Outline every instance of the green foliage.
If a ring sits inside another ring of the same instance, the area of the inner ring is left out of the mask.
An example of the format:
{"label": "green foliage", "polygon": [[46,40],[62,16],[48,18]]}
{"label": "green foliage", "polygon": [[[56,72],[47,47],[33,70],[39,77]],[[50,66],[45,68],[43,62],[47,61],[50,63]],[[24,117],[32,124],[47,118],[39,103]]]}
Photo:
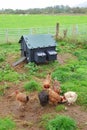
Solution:
{"label": "green foliage", "polygon": [[[77,104],[80,104],[81,106],[85,106],[85,107],[87,111],[87,89],[83,90],[82,92],[78,93],[78,100]],[[83,87],[83,89],[84,89],[84,88]]]}
{"label": "green foliage", "polygon": [[0,81],[4,81],[2,80],[7,81],[14,82],[20,80],[20,74],[19,74],[12,69],[9,64],[4,65],[1,69],[0,67]]}
{"label": "green foliage", "polygon": [[86,60],[87,62],[87,52],[84,48],[84,51],[83,49],[79,49],[75,51],[74,50],[73,54],[78,57],[79,60]]}
{"label": "green foliage", "polygon": [[[78,95],[77,101],[76,103],[80,105],[87,106],[87,96],[86,98],[87,92],[87,63],[86,58],[83,58],[80,60],[73,60],[75,61],[70,60],[65,64],[61,66],[58,66],[52,74],[52,78],[54,79],[55,78],[61,82],[61,86],[62,94],[63,94],[68,91],[76,91]],[[79,52],[77,56],[78,57],[82,58],[81,57],[82,55],[82,57],[86,57],[86,52],[81,50],[82,49],[80,49],[83,54],[81,55],[80,51],[77,52]]]}
{"label": "green foliage", "polygon": [[25,68],[29,69],[29,73],[32,75],[36,73],[38,70],[38,66],[33,62],[29,62],[26,66],[25,64]]}
{"label": "green foliage", "polygon": [[[30,76],[28,77],[32,77],[33,78],[35,76],[39,78],[45,78],[47,74],[55,69],[58,64],[58,61],[56,61],[52,62],[54,61],[50,62],[46,64],[36,65],[36,64],[31,62],[25,65],[25,69],[26,68],[28,73],[26,74]],[[49,68],[49,69],[48,70],[48,68]]]}
{"label": "green foliage", "polygon": [[5,52],[1,52],[0,55],[0,62],[1,62],[5,61],[6,57],[6,52],[4,51]]}
{"label": "green foliage", "polygon": [[[19,44],[13,43],[7,43],[9,44],[5,43],[4,44],[0,44],[0,52],[4,54],[3,55],[7,56],[7,54],[12,53],[13,56],[14,52],[19,52],[20,46]],[[5,58],[6,58],[6,57],[5,56]]]}
{"label": "green foliage", "polygon": [[19,74],[16,72],[12,72],[8,73],[5,73],[4,78],[2,78],[6,81],[10,81],[13,82],[19,79]]}
{"label": "green foliage", "polygon": [[53,117],[53,115],[48,113],[49,114],[43,114],[40,120],[39,126],[42,127],[44,127],[45,128],[47,123],[49,120],[50,119],[54,118]]}
{"label": "green foliage", "polygon": [[1,96],[4,95],[5,90],[7,87],[7,85],[2,86],[4,85],[0,85],[0,94]]}
{"label": "green foliage", "polygon": [[24,80],[28,79],[28,75],[24,73],[21,73],[19,77],[20,82],[21,81],[25,81]]}
{"label": "green foliage", "polygon": [[11,119],[7,117],[3,118],[0,118],[0,130],[14,130],[14,129],[16,126],[15,122]]}
{"label": "green foliage", "polygon": [[[82,69],[78,69],[81,67],[80,66],[79,62],[74,61],[74,62],[69,63],[63,66],[59,66],[52,74],[52,77],[55,78],[60,81],[64,83],[64,82],[68,81],[81,80],[85,79],[87,75],[87,74],[84,69],[81,68]],[[83,74],[84,72],[84,76]]]}
{"label": "green foliage", "polygon": [[65,106],[63,105],[57,105],[59,106],[55,106],[57,107],[55,108],[57,112],[62,111],[66,110],[65,109]]}
{"label": "green foliage", "polygon": [[0,95],[2,96],[4,93],[4,87],[0,85]]}
{"label": "green foliage", "polygon": [[75,120],[67,116],[59,115],[57,116],[53,119],[49,120],[46,126],[46,130],[76,130],[76,124]]}
{"label": "green foliage", "polygon": [[4,84],[5,85],[0,85],[0,96],[3,96],[5,94],[5,90],[9,88],[9,87],[5,81]]}
{"label": "green foliage", "polygon": [[24,85],[24,89],[27,91],[40,91],[41,89],[41,88],[40,84],[33,80],[31,80],[31,81],[27,83]]}

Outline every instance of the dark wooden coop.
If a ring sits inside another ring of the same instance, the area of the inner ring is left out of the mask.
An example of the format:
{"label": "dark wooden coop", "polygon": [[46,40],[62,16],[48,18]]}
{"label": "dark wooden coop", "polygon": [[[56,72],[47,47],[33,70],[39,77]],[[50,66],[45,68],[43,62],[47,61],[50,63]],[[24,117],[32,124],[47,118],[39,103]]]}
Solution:
{"label": "dark wooden coop", "polygon": [[48,61],[53,61],[57,59],[57,53],[55,49],[56,47],[56,43],[53,37],[51,36],[53,35],[47,34],[37,34],[35,35],[24,35],[20,38],[19,42],[21,47],[21,55],[22,57],[26,57],[27,61],[30,62],[40,63],[44,63]]}

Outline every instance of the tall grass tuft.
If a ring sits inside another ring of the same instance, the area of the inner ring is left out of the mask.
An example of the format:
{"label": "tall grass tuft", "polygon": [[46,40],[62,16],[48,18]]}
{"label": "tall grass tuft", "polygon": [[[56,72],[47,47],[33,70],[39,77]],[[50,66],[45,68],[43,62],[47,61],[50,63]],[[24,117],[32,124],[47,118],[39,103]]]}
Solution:
{"label": "tall grass tuft", "polygon": [[24,85],[24,89],[27,91],[32,91],[30,92],[36,91],[40,91],[41,89],[40,84],[33,80],[31,80],[31,81],[27,83]]}
{"label": "tall grass tuft", "polygon": [[76,121],[70,117],[61,115],[56,116],[54,119],[49,120],[46,126],[46,130],[76,130],[77,124],[76,126]]}
{"label": "tall grass tuft", "polygon": [[14,130],[16,126],[15,122],[11,119],[8,117],[4,117],[6,118],[0,118],[0,130]]}

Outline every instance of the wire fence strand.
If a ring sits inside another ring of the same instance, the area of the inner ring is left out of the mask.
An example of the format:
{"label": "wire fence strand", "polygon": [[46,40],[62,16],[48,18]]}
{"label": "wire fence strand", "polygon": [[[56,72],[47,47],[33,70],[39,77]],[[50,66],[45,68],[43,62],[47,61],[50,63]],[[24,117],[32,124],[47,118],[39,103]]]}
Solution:
{"label": "wire fence strand", "polygon": [[[0,43],[7,43],[12,42],[10,43],[18,42],[20,38],[22,35],[35,34],[51,34],[55,36],[56,34],[56,27],[54,26],[50,27],[45,27],[29,28],[20,28],[14,29],[16,28],[12,28],[8,29],[10,28],[4,29],[0,28]],[[68,25],[60,25],[59,28],[59,36],[63,38],[64,38],[65,32],[66,32],[66,36],[65,37],[68,38],[76,40],[86,40],[87,42],[87,24],[82,24],[70,25],[66,24]]]}

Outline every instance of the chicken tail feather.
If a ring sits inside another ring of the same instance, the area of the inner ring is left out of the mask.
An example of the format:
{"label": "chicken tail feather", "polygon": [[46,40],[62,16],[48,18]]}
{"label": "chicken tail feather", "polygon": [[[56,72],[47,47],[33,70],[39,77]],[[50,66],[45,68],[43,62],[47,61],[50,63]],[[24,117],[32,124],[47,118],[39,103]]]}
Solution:
{"label": "chicken tail feather", "polygon": [[29,100],[29,98],[30,97],[26,96],[27,103]]}

